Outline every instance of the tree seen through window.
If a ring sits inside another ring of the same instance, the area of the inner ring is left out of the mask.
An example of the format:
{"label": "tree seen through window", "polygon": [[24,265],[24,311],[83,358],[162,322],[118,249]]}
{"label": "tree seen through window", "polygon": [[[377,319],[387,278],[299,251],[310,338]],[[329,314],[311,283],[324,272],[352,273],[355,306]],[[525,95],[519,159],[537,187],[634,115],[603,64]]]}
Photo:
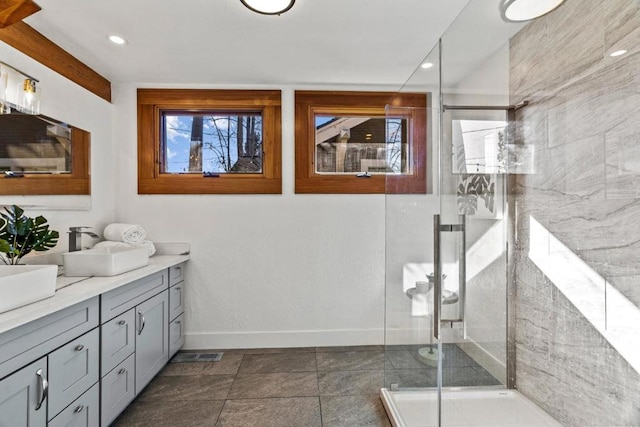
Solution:
{"label": "tree seen through window", "polygon": [[262,125],[262,117],[260,113],[232,113],[210,112],[195,113],[179,112],[163,112],[163,173],[210,173],[214,174],[233,173],[262,173],[263,156]]}

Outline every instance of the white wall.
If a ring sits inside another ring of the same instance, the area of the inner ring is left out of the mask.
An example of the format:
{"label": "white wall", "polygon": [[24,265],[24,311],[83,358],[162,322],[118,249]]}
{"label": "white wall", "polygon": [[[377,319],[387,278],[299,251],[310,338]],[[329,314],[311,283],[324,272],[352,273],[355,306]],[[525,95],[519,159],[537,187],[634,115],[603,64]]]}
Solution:
{"label": "white wall", "polygon": [[137,195],[136,120],[136,84],[114,84],[114,140],[117,170],[117,220],[143,224],[151,240],[191,242],[191,260],[188,267],[186,299],[187,307],[186,348],[206,348],[379,344],[383,343],[385,266],[385,195],[294,195],[294,88],[282,88],[283,195]]}
{"label": "white wall", "polygon": [[[15,203],[25,208],[28,215],[44,215],[48,220],[52,229],[59,231],[61,236],[59,243],[51,252],[65,252],[68,246],[67,231],[69,227],[83,225],[95,227],[99,231],[114,218],[114,190],[115,186],[113,169],[112,118],[113,106],[100,98],[23,54],[5,44],[0,42],[0,60],[40,80],[39,87],[42,91],[41,100],[41,113],[85,130],[91,132],[91,197],[83,196],[0,196],[0,206]],[[85,240],[88,245],[91,240]]]}

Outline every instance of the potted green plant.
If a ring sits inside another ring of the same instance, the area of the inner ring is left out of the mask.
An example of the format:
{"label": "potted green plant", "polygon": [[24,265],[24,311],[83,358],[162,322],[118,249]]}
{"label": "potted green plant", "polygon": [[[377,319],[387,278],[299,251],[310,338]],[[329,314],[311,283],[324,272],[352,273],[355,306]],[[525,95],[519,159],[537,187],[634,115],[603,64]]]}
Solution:
{"label": "potted green plant", "polygon": [[20,259],[32,251],[41,252],[46,251],[56,246],[60,234],[54,230],[50,230],[46,218],[40,215],[34,218],[31,218],[24,215],[24,210],[15,205],[4,209],[6,213],[0,213],[0,251],[3,255],[1,259],[5,264],[10,265],[20,264]]}

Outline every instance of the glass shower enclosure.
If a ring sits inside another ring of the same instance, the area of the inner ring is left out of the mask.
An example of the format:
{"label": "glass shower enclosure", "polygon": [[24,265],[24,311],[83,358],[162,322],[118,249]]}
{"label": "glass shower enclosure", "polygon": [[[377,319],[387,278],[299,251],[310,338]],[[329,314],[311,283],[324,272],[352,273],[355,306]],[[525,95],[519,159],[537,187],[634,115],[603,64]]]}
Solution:
{"label": "glass shower enclosure", "polygon": [[[502,397],[513,382],[514,367],[508,353],[513,351],[513,335],[509,328],[508,302],[510,290],[509,240],[512,235],[509,196],[510,174],[523,172],[524,165],[516,161],[517,148],[511,143],[512,123],[519,106],[509,105],[508,70],[508,38],[522,26],[499,23],[487,17],[486,2],[472,0],[399,91],[424,94],[427,98],[427,184],[427,194],[386,194],[386,296],[385,331],[385,387],[381,393],[387,411],[395,426],[434,426],[459,424],[472,415],[461,406],[469,391],[488,391]],[[478,36],[469,42],[469,23],[480,14],[487,20],[473,23],[478,29]]]}

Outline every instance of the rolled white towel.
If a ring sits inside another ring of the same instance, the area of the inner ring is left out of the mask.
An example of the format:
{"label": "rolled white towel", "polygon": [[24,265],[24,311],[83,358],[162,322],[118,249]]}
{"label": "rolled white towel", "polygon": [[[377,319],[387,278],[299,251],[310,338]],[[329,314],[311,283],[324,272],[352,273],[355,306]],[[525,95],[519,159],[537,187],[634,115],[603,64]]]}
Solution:
{"label": "rolled white towel", "polygon": [[139,225],[119,223],[113,223],[104,228],[103,235],[106,240],[115,241],[119,241],[127,243],[140,243],[144,241],[146,237],[146,231]]}
{"label": "rolled white towel", "polygon": [[113,247],[145,247],[148,252],[150,258],[156,253],[156,249],[154,243],[150,241],[144,241],[140,243],[127,243],[119,241],[114,241],[107,240],[96,243],[93,248],[98,248],[102,247],[106,248]]}

